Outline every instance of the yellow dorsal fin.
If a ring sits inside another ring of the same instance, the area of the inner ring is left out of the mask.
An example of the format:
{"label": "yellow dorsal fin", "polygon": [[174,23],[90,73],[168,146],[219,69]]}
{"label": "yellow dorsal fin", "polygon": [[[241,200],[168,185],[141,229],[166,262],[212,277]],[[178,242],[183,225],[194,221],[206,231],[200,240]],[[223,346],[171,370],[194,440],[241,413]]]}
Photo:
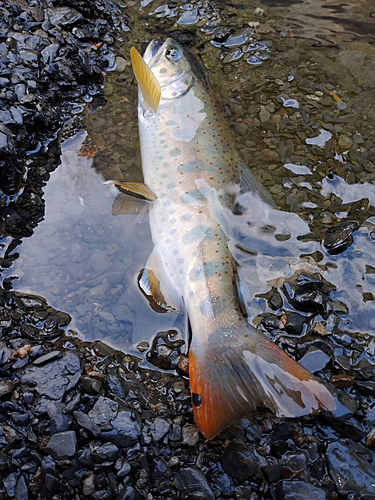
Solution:
{"label": "yellow dorsal fin", "polygon": [[133,46],[130,52],[132,65],[135,76],[144,98],[146,105],[150,107],[154,113],[157,111],[161,96],[161,88],[159,83],[149,67],[143,59],[139,52]]}

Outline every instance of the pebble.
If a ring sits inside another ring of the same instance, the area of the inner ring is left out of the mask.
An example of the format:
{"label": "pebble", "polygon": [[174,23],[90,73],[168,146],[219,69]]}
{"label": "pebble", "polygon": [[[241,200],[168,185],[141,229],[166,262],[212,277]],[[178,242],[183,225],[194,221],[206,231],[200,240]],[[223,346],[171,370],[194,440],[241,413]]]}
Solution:
{"label": "pebble", "polygon": [[106,439],[112,442],[120,447],[125,447],[130,446],[136,443],[141,432],[141,428],[138,420],[134,417],[132,413],[128,411],[119,411],[115,419],[114,418],[111,422],[112,429],[107,431],[102,431],[102,436]]}
{"label": "pebble", "polygon": [[313,373],[320,371],[325,368],[330,361],[330,357],[323,351],[319,349],[315,348],[310,348],[307,352],[302,358],[299,362],[304,368]]}
{"label": "pebble", "polygon": [[90,496],[95,490],[96,477],[94,473],[90,473],[83,481],[82,490],[83,495],[86,496]]}
{"label": "pebble", "polygon": [[179,472],[183,487],[182,489],[185,499],[194,498],[196,499],[201,498],[207,500],[215,500],[215,496],[206,478],[203,473],[199,470],[193,467],[187,467],[185,468],[181,468]]}
{"label": "pebble", "polygon": [[76,454],[77,440],[75,431],[67,431],[65,432],[57,433],[53,435],[48,443],[45,448],[45,453],[50,454],[57,459],[67,459],[72,457]]}
{"label": "pebble", "polygon": [[324,489],[307,483],[303,481],[297,480],[291,481],[283,481],[278,485],[277,490],[279,496],[284,500],[327,500],[327,495]]}
{"label": "pebble", "polygon": [[194,446],[198,443],[199,439],[199,435],[197,427],[194,425],[186,424],[182,429],[182,438],[183,444],[185,444],[189,446]]}
{"label": "pebble", "polygon": [[375,481],[375,467],[358,454],[348,440],[340,440],[328,444],[326,453],[330,475],[335,483],[336,487],[341,495],[346,495],[347,492],[351,491],[362,497],[366,495],[374,495],[373,485]]}
{"label": "pebble", "polygon": [[250,478],[254,479],[258,479],[262,477],[262,474],[260,466],[260,457],[255,455],[254,449],[242,443],[235,442],[231,442],[227,448],[222,458],[221,462],[225,472],[235,479],[242,481]]}
{"label": "pebble", "polygon": [[154,420],[152,428],[152,438],[154,443],[157,443],[169,432],[170,428],[170,423],[164,419],[158,417]]}

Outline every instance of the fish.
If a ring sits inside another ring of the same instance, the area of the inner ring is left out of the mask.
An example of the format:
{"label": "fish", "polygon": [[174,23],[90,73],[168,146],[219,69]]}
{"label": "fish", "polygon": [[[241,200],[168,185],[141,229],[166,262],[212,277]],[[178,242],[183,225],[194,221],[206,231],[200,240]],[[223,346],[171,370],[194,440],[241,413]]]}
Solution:
{"label": "fish", "polygon": [[194,418],[200,432],[208,439],[212,439],[230,424],[242,417],[256,412],[259,407],[265,407],[280,417],[299,417],[323,411],[333,412],[336,406],[335,398],[324,384],[251,325],[244,314],[237,272],[237,265],[231,253],[226,223],[228,210],[233,211],[238,190],[254,193],[267,204],[273,204],[271,196],[241,160],[230,130],[210,91],[205,74],[191,52],[169,37],[164,43],[152,39],[142,57],[134,48],[131,53],[133,68],[138,84],[138,120],[144,185],[110,180],[122,190],[115,215],[126,213],[129,194],[148,204],[151,231],[154,247],[139,281],[142,291],[162,307],[187,312],[191,333],[189,352],[189,377]]}

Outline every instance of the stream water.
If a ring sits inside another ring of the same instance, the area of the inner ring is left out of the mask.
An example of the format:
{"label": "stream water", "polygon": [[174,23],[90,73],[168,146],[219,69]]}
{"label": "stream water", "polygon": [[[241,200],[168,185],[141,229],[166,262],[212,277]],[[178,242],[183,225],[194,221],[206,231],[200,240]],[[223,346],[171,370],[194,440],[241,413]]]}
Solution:
{"label": "stream water", "polygon": [[[112,217],[111,208],[116,193],[102,182],[109,179],[138,182],[142,180],[136,116],[136,88],[129,63],[129,50],[132,45],[142,48],[151,37],[168,35],[187,45],[207,68],[212,90],[223,109],[223,115],[230,124],[242,156],[273,197],[277,209],[255,208],[253,199],[246,200],[252,211],[249,216],[233,216],[233,246],[243,282],[247,284],[244,295],[249,320],[254,323],[259,315],[272,311],[264,296],[272,289],[281,289],[283,281],[301,269],[317,272],[334,287],[330,298],[343,305],[334,323],[325,327],[341,334],[362,335],[369,340],[375,333],[375,266],[374,261],[375,217],[375,95],[375,10],[371,1],[342,2],[313,0],[282,2],[268,0],[258,6],[243,0],[232,4],[201,1],[171,3],[155,0],[127,2],[127,12],[135,24],[118,42],[116,65],[107,73],[103,91],[106,102],[85,97],[77,111],[83,113],[85,128],[73,134],[74,120],[61,135],[61,165],[53,172],[45,189],[46,215],[30,238],[25,238],[18,248],[19,257],[10,268],[4,270],[3,278],[11,278],[13,290],[42,296],[54,307],[68,313],[72,319],[70,329],[86,340],[100,339],[119,349],[140,354],[160,331],[176,330],[184,338],[185,317],[170,311],[161,313],[154,310],[138,288],[138,276],[153,248],[146,214]],[[332,247],[322,243],[331,230]]]}

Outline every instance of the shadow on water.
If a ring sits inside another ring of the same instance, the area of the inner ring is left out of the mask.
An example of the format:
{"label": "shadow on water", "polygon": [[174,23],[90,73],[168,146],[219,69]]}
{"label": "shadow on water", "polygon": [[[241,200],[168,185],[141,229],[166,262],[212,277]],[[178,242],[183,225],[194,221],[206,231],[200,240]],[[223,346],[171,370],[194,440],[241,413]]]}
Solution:
{"label": "shadow on water", "polygon": [[[375,112],[373,87],[375,83],[374,32],[370,25],[371,7],[368,2],[324,5],[321,1],[267,2],[257,7],[241,2],[230,4],[199,2],[170,6],[160,1],[146,1],[128,4],[127,12],[135,22],[135,29],[127,35],[130,40],[119,42],[115,71],[108,72],[104,89],[105,104],[83,103],[86,129],[61,142],[61,163],[45,187],[46,216],[30,238],[25,238],[18,249],[19,257],[4,273],[4,278],[11,278],[15,290],[44,296],[52,306],[70,314],[72,318],[70,327],[86,340],[100,339],[127,352],[138,352],[135,346],[141,343],[144,351],[158,332],[176,329],[183,332],[184,319],[173,312],[156,313],[138,289],[137,278],[152,249],[147,215],[111,217],[114,192],[102,182],[111,179],[142,181],[137,131],[136,90],[128,60],[129,48],[161,34],[173,36],[187,45],[204,63],[209,72],[213,92],[222,103],[224,116],[231,124],[242,156],[273,196],[278,210],[262,206],[254,209],[256,201],[248,196],[244,203],[251,212],[241,216],[231,215],[231,243],[243,283],[241,290],[250,320],[259,324],[263,314],[275,311],[266,297],[277,290],[282,299],[277,312],[279,320],[284,310],[296,310],[285,291],[285,282],[293,277],[298,269],[318,274],[332,286],[329,300],[337,302],[323,318],[325,326],[339,333],[374,334],[375,290],[373,255],[375,189],[374,184],[374,130]],[[323,245],[328,233],[331,243]],[[264,12],[265,5],[274,8]]]}

